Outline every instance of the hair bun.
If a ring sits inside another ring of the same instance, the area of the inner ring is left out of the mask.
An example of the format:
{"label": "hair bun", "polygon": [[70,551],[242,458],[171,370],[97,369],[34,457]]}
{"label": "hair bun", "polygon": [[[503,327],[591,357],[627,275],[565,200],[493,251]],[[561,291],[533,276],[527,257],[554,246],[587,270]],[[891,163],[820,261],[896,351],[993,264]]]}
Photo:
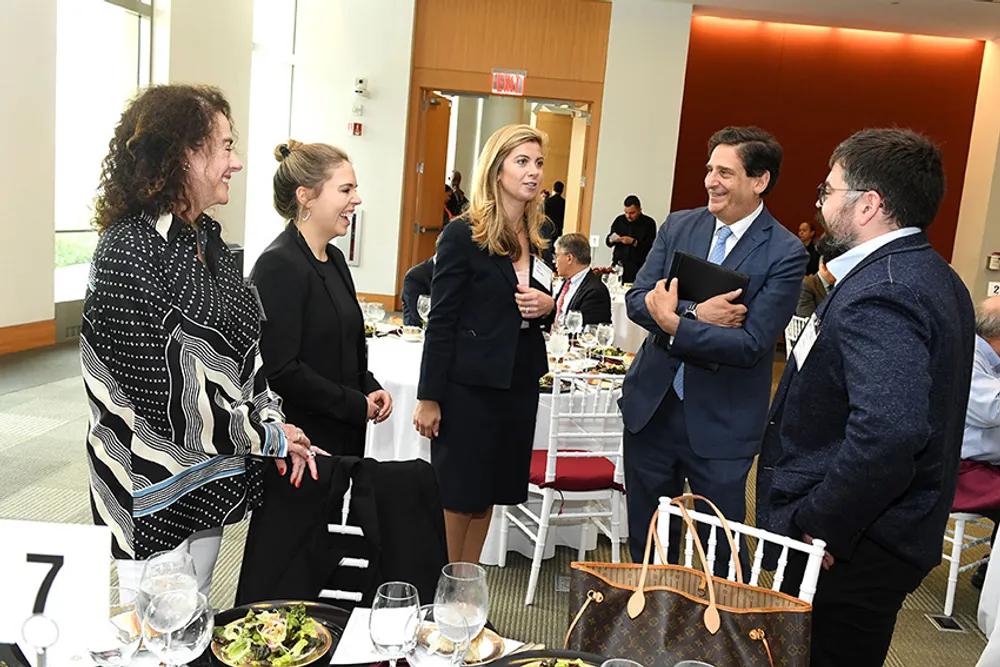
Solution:
{"label": "hair bun", "polygon": [[279,144],[275,149],[274,154],[275,159],[279,162],[284,161],[294,151],[303,146],[302,143],[293,139],[289,139],[286,143]]}

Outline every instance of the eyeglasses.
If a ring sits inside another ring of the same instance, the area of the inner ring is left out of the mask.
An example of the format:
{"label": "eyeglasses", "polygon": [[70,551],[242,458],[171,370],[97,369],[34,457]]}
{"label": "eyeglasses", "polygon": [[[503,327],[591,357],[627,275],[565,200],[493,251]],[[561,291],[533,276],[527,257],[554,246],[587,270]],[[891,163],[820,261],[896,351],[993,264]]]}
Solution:
{"label": "eyeglasses", "polygon": [[817,187],[818,202],[821,206],[833,192],[866,192],[871,191],[871,189],[833,188],[824,182]]}

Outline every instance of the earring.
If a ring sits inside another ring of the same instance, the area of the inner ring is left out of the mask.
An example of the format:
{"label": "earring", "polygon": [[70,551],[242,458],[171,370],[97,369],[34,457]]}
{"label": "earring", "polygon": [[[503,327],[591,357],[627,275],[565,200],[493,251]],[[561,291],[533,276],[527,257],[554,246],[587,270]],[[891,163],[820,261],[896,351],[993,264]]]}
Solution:
{"label": "earring", "polygon": [[190,164],[187,162],[185,162],[182,167],[182,168],[184,171],[188,171],[190,167]]}
{"label": "earring", "polygon": [[309,220],[311,216],[311,212],[307,208],[304,214],[301,219],[303,223]]}

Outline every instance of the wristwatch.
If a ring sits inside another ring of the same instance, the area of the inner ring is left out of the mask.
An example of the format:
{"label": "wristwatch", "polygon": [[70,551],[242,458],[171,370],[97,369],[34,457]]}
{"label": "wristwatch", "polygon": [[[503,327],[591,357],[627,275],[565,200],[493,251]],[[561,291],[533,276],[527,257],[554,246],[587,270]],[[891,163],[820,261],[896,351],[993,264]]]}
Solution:
{"label": "wristwatch", "polygon": [[691,319],[698,320],[697,313],[697,303],[693,303],[688,306],[684,313],[685,316]]}

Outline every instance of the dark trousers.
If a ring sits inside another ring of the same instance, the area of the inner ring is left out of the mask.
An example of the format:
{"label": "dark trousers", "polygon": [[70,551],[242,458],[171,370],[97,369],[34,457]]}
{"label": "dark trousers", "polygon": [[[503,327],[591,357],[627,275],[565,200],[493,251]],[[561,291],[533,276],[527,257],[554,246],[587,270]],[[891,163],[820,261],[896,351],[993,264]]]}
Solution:
{"label": "dark trousers", "polygon": [[[867,538],[862,538],[850,561],[837,560],[830,569],[821,571],[813,604],[812,620],[811,667],[882,667],[891,642],[897,615],[906,596],[918,588],[927,572],[891,554]],[[797,596],[807,558],[799,552],[790,552],[782,592]]]}
{"label": "dark trousers", "polygon": [[[624,463],[629,529],[629,545],[633,562],[642,562],[648,526],[661,496],[674,497],[683,494],[685,478],[689,482],[692,492],[709,498],[730,521],[744,523],[746,511],[746,481],[753,459],[710,459],[701,457],[692,451],[688,436],[683,404],[671,388],[649,422],[639,433],[633,434],[626,429],[624,435]],[[727,576],[730,549],[721,530],[717,534],[715,575]],[[672,564],[677,562],[682,531],[680,518],[672,517],[667,558]],[[740,551],[745,577],[749,577],[749,562],[745,542]],[[711,509],[699,502],[695,508],[711,514]],[[702,543],[708,553],[707,530],[702,533]]]}

